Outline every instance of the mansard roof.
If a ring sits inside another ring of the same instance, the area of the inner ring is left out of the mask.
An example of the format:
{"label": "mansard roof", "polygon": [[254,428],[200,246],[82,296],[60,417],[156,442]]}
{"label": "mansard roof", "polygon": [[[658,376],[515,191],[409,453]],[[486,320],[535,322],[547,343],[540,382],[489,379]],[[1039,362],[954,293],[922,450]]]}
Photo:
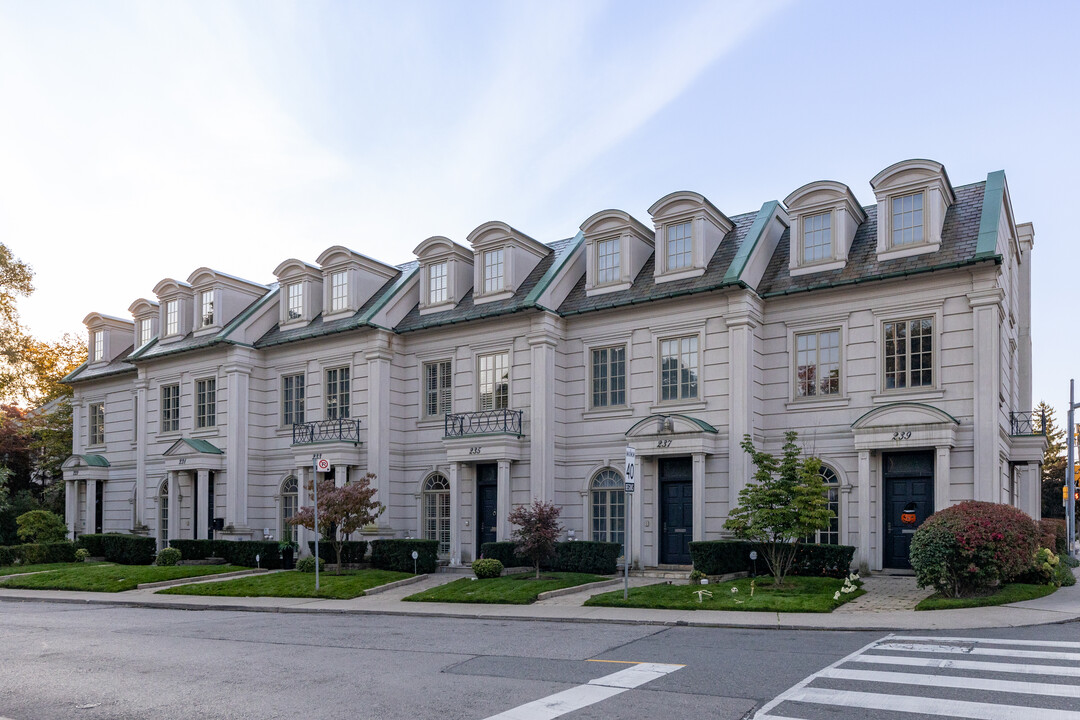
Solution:
{"label": "mansard roof", "polygon": [[136,373],[136,368],[127,361],[134,349],[133,343],[115,358],[104,364],[97,364],[91,369],[89,361],[85,362],[62,379],[62,383],[69,384],[91,380],[100,379],[105,377],[127,373]]}

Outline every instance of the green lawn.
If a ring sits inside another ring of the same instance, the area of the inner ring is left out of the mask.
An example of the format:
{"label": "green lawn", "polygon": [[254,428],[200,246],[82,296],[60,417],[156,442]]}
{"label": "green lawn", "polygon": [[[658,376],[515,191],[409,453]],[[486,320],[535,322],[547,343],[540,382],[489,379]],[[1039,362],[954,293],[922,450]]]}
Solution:
{"label": "green lawn", "polygon": [[4,566],[0,567],[0,576],[5,576],[25,573],[29,573],[95,565],[101,563],[89,563],[78,562],[74,563],[63,563],[37,564]]}
{"label": "green lawn", "polygon": [[580,573],[551,572],[542,574],[541,580],[536,580],[533,573],[520,573],[497,578],[479,579],[464,578],[403,598],[408,601],[506,604],[529,604],[535,602],[539,593],[610,579],[602,576]]}
{"label": "green lawn", "polygon": [[972,608],[1000,605],[1039,598],[1050,594],[1058,588],[1052,585],[1045,585],[1013,583],[1005,585],[993,594],[984,596],[955,598],[945,598],[936,593],[923,600],[916,606],[915,610],[930,610]]}
{"label": "green lawn", "polygon": [[249,597],[298,597],[348,599],[363,596],[368,589],[414,576],[408,573],[369,569],[345,571],[340,575],[329,572],[320,572],[320,590],[315,592],[315,574],[290,571],[243,577],[231,580],[180,586],[159,590],[158,594]]}
{"label": "green lawn", "polygon": [[134,589],[138,584],[217,574],[248,569],[229,565],[174,566],[170,567],[117,565],[108,563],[94,564],[63,565],[60,569],[51,569],[47,572],[8,579],[0,583],[0,588],[35,589],[105,592],[119,592]]}
{"label": "green lawn", "polygon": [[[842,579],[788,576],[782,589],[773,589],[771,577],[759,577],[754,582],[754,592],[751,596],[751,580],[746,578],[714,585],[696,586],[681,584],[657,584],[631,589],[627,600],[623,599],[623,590],[596,595],[585,602],[587,606],[623,607],[688,610],[717,610],[795,612],[830,612],[840,605],[866,593],[861,588],[848,594],[841,593],[840,600],[834,600],[834,594],[845,584]],[[705,590],[713,595],[702,594],[700,604],[698,590]]]}

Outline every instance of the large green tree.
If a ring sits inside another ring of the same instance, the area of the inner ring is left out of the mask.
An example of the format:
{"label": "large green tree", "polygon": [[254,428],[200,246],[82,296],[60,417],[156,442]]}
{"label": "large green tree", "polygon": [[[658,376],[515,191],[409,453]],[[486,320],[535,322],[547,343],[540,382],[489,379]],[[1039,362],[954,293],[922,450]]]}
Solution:
{"label": "large green tree", "polygon": [[25,351],[29,339],[21,327],[16,303],[18,298],[27,296],[33,292],[32,278],[33,273],[30,267],[15,256],[6,245],[0,242],[0,401],[11,401],[19,397],[22,393],[21,383]]}

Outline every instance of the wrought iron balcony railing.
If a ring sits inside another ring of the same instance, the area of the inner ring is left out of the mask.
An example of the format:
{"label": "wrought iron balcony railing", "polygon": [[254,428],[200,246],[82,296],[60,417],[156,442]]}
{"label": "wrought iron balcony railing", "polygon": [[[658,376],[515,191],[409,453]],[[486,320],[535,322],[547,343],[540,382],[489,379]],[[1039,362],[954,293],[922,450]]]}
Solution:
{"label": "wrought iron balcony railing", "polygon": [[295,424],[292,427],[292,444],[298,445],[332,441],[360,442],[360,421],[353,419],[337,419]]}
{"label": "wrought iron balcony railing", "polygon": [[1045,413],[1040,414],[1031,412],[1010,412],[1010,423],[1011,427],[1010,434],[1014,436],[1033,435],[1046,435],[1046,420]]}
{"label": "wrought iron balcony railing", "polygon": [[449,414],[445,415],[445,437],[457,437],[470,435],[504,433],[521,435],[522,421],[522,410],[500,409],[467,413]]}

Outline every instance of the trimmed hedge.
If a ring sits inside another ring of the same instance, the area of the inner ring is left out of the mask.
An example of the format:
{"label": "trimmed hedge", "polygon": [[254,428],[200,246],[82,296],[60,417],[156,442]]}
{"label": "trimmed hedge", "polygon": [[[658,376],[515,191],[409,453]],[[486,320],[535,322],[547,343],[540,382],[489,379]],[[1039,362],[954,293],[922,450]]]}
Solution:
{"label": "trimmed hedge", "polygon": [[216,545],[218,541],[183,539],[170,539],[168,542],[169,547],[179,550],[184,560],[203,560],[209,557],[217,557],[216,552]]}
{"label": "trimmed hedge", "polygon": [[472,568],[477,579],[487,579],[500,577],[504,569],[503,564],[498,560],[491,558],[485,558],[476,560],[472,562]]}
{"label": "trimmed hedge", "polygon": [[1045,518],[1039,521],[1038,526],[1040,537],[1040,547],[1044,547],[1059,555],[1066,552],[1067,546],[1067,531],[1066,520],[1059,518]]}
{"label": "trimmed hedge", "polygon": [[106,561],[128,565],[149,565],[153,562],[157,547],[156,539],[150,537],[116,533],[107,533],[103,534],[86,534],[79,537],[77,541],[77,546],[86,548],[92,557],[104,557]]}
{"label": "trimmed hedge", "polygon": [[564,572],[590,573],[600,575],[611,575],[617,573],[617,560],[622,552],[622,545],[617,543],[593,541],[569,541],[557,543],[554,564],[556,570]]}
{"label": "trimmed hedge", "polygon": [[[341,559],[342,563],[357,564],[362,562],[367,550],[368,542],[362,541],[346,541],[342,543]],[[336,563],[337,559],[334,547],[332,542],[320,539],[319,550],[320,557],[327,563]],[[310,555],[314,555],[314,541],[308,541]]]}
{"label": "trimmed hedge", "polygon": [[[184,560],[201,560],[211,557],[219,557],[224,559],[230,564],[246,567],[260,567],[270,569],[280,569],[281,564],[279,545],[278,541],[241,541],[173,539],[169,541],[170,547],[180,550]],[[255,559],[256,554],[260,556],[259,563]]]}
{"label": "trimmed hedge", "polygon": [[8,546],[0,546],[0,566],[19,564],[43,564],[76,562],[76,547],[73,543],[65,541],[50,543],[37,543]]}
{"label": "trimmed hedge", "polygon": [[438,541],[418,539],[383,539],[370,542],[372,568],[410,573],[414,572],[414,561],[411,556],[412,551],[418,552],[415,572],[419,574],[432,573],[436,571],[438,566]]}
{"label": "trimmed hedge", "polygon": [[500,561],[505,568],[516,567],[528,567],[530,563],[516,553],[516,543],[511,541],[500,541],[498,542],[490,542],[481,544],[481,557],[484,559],[495,559]]}
{"label": "trimmed hedge", "polygon": [[[741,540],[693,541],[689,545],[694,568],[708,575],[720,575],[750,571],[755,567],[749,556],[751,551],[758,550],[758,559],[756,567],[758,574],[769,574],[762,550],[755,543]],[[849,573],[855,550],[854,546],[805,543],[797,543],[798,550],[789,574],[794,575],[842,578]]]}

